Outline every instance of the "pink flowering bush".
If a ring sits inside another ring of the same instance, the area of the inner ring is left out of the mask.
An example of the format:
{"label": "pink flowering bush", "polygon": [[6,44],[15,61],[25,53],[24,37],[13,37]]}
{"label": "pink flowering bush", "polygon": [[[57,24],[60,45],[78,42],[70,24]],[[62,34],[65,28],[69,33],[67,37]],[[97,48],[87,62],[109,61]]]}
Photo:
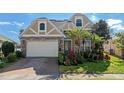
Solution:
{"label": "pink flowering bush", "polygon": [[67,65],[77,65],[78,63],[76,59],[76,54],[75,56],[74,50],[71,50],[68,55],[65,63]]}

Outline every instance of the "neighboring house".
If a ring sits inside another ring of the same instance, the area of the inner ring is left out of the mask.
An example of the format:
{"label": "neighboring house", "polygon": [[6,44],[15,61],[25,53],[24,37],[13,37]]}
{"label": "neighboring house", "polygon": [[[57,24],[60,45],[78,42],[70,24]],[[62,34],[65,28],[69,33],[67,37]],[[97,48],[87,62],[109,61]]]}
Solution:
{"label": "neighboring house", "polygon": [[[79,13],[75,13],[69,20],[53,20],[45,18],[39,18],[33,21],[25,30],[20,33],[20,37],[22,50],[26,57],[56,57],[58,56],[58,52],[61,51],[70,50],[72,46],[72,41],[66,36],[65,32],[70,30],[74,28],[78,28],[82,29],[85,28],[87,30],[91,30],[91,28],[93,24],[85,15]],[[88,45],[90,49],[91,44],[91,41],[87,41],[89,40],[85,41],[85,46],[87,47]]]}
{"label": "neighboring house", "polygon": [[116,55],[122,58],[124,58],[124,54],[122,50],[123,49],[118,48],[116,44],[112,42],[115,40],[109,40],[108,43],[104,43],[104,51],[109,53],[110,54]]}
{"label": "neighboring house", "polygon": [[17,43],[16,42],[2,35],[0,35],[0,51],[1,53],[1,48],[2,44],[4,41],[8,41],[14,43],[16,47]]}

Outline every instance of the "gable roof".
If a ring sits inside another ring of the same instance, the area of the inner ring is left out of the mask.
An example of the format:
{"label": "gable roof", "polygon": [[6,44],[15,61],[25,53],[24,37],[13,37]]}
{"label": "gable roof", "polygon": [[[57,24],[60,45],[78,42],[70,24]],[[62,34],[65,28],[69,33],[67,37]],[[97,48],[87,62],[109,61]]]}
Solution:
{"label": "gable roof", "polygon": [[93,23],[91,20],[90,21],[88,17],[80,13],[76,13],[68,20],[54,20],[56,19],[50,20],[57,28],[61,30],[61,29],[64,30],[62,29],[67,30],[68,29],[69,30],[76,27],[74,23],[72,22],[72,18],[74,18],[76,16],[81,16],[87,20],[88,21],[88,25],[87,23],[85,28],[92,28],[90,27],[94,24]]}
{"label": "gable roof", "polygon": [[25,32],[29,30],[30,30],[30,35],[32,33],[34,35],[37,33],[34,33],[34,31],[30,29],[29,29],[34,22],[39,21],[47,21],[57,30],[55,31],[59,32],[63,37],[64,35],[63,31],[66,30],[70,30],[74,28],[76,28],[74,21],[71,19],[74,18],[76,16],[80,16],[84,18],[85,20],[84,24],[85,22],[85,27],[86,29],[90,29],[92,27],[93,23],[90,19],[89,21],[89,18],[86,16],[80,13],[75,13],[69,20],[65,19],[67,20],[62,20],[48,19],[44,17],[38,18],[31,23],[22,33],[19,34],[21,35],[25,34],[23,33]]}

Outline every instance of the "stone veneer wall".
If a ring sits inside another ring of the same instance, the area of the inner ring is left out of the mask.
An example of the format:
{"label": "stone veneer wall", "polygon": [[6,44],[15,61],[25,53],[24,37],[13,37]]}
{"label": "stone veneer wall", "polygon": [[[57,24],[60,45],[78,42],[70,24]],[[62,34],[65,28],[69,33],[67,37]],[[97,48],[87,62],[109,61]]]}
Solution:
{"label": "stone veneer wall", "polygon": [[22,39],[21,40],[21,50],[24,56],[26,56],[26,40]]}

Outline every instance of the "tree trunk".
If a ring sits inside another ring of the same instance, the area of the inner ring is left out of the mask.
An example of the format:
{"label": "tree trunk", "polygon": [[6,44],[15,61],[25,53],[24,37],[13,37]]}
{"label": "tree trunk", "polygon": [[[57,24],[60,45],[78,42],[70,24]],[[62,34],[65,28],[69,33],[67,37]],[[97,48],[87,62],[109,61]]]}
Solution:
{"label": "tree trunk", "polygon": [[74,50],[75,43],[75,40],[73,38],[72,40],[72,48],[74,52],[75,48]]}

